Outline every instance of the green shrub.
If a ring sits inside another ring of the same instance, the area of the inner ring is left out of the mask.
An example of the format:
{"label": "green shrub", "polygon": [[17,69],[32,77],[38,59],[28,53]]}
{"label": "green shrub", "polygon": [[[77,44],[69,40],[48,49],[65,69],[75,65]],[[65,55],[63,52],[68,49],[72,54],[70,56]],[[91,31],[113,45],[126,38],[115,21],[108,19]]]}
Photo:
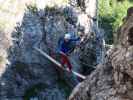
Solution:
{"label": "green shrub", "polygon": [[35,85],[34,85],[25,91],[24,98],[22,99],[26,100],[30,100],[31,97],[37,97],[38,92],[44,91],[48,86],[48,85],[43,83],[39,83]]}
{"label": "green shrub", "polygon": [[72,90],[72,88],[67,84],[65,80],[61,79],[57,81],[59,86],[60,91],[62,91],[66,94],[64,94],[66,98],[68,98]]}
{"label": "green shrub", "polygon": [[119,26],[122,24],[122,20],[124,16],[126,16],[127,9],[131,6],[133,6],[133,2],[130,1],[132,0],[99,0],[99,15],[98,13],[99,17],[99,26],[105,30],[105,39],[106,43],[111,44],[113,43],[113,33],[115,33]]}
{"label": "green shrub", "polygon": [[29,11],[32,11],[32,13],[36,13],[38,11],[36,5],[28,5],[27,8]]}

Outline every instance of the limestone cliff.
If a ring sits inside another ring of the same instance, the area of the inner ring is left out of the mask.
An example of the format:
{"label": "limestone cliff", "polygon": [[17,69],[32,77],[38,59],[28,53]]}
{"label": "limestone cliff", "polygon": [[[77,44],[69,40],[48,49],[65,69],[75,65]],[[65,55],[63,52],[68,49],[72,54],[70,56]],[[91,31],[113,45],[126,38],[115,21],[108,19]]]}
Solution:
{"label": "limestone cliff", "polygon": [[10,37],[12,36],[11,34],[14,29],[14,26],[15,28],[17,22],[21,22],[21,21],[23,17],[26,6],[26,4],[27,4],[31,1],[29,0],[25,0],[21,1],[15,0],[14,1],[8,0],[4,1],[6,0],[1,0],[0,3],[0,7],[1,5],[0,10],[0,77],[5,70],[6,64],[10,64],[9,63],[7,59],[8,56],[7,51],[12,44],[12,40],[14,40]]}
{"label": "limestone cliff", "polygon": [[[6,22],[2,22],[7,25],[3,29],[7,29],[7,32],[2,30],[3,33],[1,35],[3,35],[7,38],[3,38],[2,43],[0,40],[0,44],[6,53],[6,56],[3,56],[4,52],[3,54],[1,50],[1,54],[7,61],[7,56],[10,64],[5,67],[0,67],[3,70],[0,79],[0,100],[12,99],[19,100],[26,99],[30,99],[34,97],[40,100],[65,100],[69,94],[71,89],[79,82],[77,78],[71,74],[65,73],[60,73],[60,71],[54,64],[50,62],[32,48],[35,46],[41,49],[53,57],[52,52],[56,52],[58,39],[62,36],[67,32],[72,33],[73,36],[76,36],[78,32],[82,29],[84,29],[84,33],[85,43],[73,53],[70,56],[71,62],[73,66],[73,70],[77,71],[81,71],[83,69],[84,63],[92,65],[96,63],[97,58],[95,52],[96,54],[96,35],[100,32],[97,32],[98,28],[95,20],[94,22],[93,17],[96,17],[95,9],[94,9],[94,14],[89,11],[85,12],[80,9],[76,6],[70,4],[64,0],[58,0],[64,2],[60,4],[52,0],[46,0],[46,2],[43,0],[32,0],[35,2],[28,2],[31,5],[26,5],[28,0],[22,3],[16,0],[10,1],[12,0],[7,0],[7,2],[3,2],[2,9],[4,10],[1,14],[3,19],[0,22],[6,20]],[[10,10],[19,13],[22,17],[18,16],[19,20],[14,14],[16,14],[15,12],[10,15],[10,12],[7,12],[6,19],[3,18],[5,10],[9,10],[8,5],[12,8],[14,7],[14,10]],[[86,54],[91,58],[95,58],[87,62],[87,58],[84,58]],[[7,43],[8,37],[11,39]],[[9,45],[5,49],[6,43]],[[19,11],[19,7],[23,9]],[[8,43],[12,43],[12,47],[10,44]],[[93,7],[95,5],[95,1],[94,3]],[[64,80],[66,81],[62,80],[62,76]],[[8,24],[11,23],[11,26]],[[89,67],[91,66],[86,66]]]}

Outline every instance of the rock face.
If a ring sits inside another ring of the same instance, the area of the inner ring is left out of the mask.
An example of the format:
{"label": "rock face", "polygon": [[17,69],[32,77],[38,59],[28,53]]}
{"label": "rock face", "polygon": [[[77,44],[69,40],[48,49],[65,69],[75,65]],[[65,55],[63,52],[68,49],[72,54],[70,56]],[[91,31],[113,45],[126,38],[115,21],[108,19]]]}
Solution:
{"label": "rock face", "polygon": [[[69,92],[71,88],[68,84],[72,85],[77,84],[77,78],[76,80],[70,79],[73,78],[69,75],[68,80],[69,78],[69,82],[66,84],[67,83],[61,80],[63,79],[59,79],[61,75],[65,77],[63,74],[60,75],[59,71],[57,71],[56,66],[50,62],[33,49],[34,46],[36,46],[44,51],[49,54],[53,53],[51,52],[56,52],[58,39],[66,33],[69,32],[76,32],[78,28],[74,28],[72,24],[67,21],[66,19],[69,15],[65,17],[64,12],[67,11],[71,16],[71,9],[67,8],[47,7],[42,11],[38,11],[36,7],[35,9],[33,6],[29,6],[29,10],[27,10],[24,14],[22,22],[17,26],[15,31],[13,33],[12,31],[12,36],[15,40],[13,42],[13,46],[10,48],[9,53],[9,59],[11,63],[11,65],[7,67],[5,72],[0,79],[0,99],[4,100],[7,99],[19,99],[17,100],[25,99],[29,99],[33,97],[34,96],[39,99],[44,100],[42,99],[51,100],[65,100],[67,96],[68,96],[67,91]],[[72,59],[72,63],[73,65],[74,63],[76,71],[80,66],[73,60],[73,56]],[[4,44],[0,44],[4,46],[6,45]]]}
{"label": "rock face", "polygon": [[55,8],[48,8],[48,11],[46,9],[45,13],[50,13],[50,15],[47,15],[43,17],[46,19],[44,19],[38,15],[39,11],[33,12],[35,11],[31,10],[32,6],[30,9],[25,12],[22,23],[20,26],[16,27],[16,31],[12,32],[13,36],[16,40],[15,40],[13,45],[10,50],[10,54],[9,57],[11,64],[6,70],[6,71],[1,78],[1,82],[0,99],[4,100],[8,98],[9,99],[11,98],[20,100],[23,99],[28,99],[33,97],[34,96],[39,99],[44,100],[42,99],[51,100],[65,100],[66,98],[65,91],[63,88],[67,87],[69,90],[69,86],[62,85],[64,86],[62,87],[58,84],[66,84],[64,83],[66,82],[62,83],[59,79],[59,74],[57,70],[55,65],[50,62],[32,48],[36,46],[49,54],[51,53],[51,50],[55,51],[57,44],[58,38],[66,32],[64,27],[66,27],[63,25],[67,25],[67,23],[64,18],[64,17],[57,14],[56,15],[56,10],[49,12],[49,10],[53,9]]}
{"label": "rock face", "polygon": [[118,43],[114,44],[113,48],[108,51],[105,60],[106,61],[102,64],[98,65],[98,68],[83,82],[76,87],[72,93],[69,99],[70,100],[133,100],[133,69],[132,71],[133,63],[133,46],[132,42],[133,38],[132,39],[133,33],[133,13],[132,8],[133,7],[129,8],[127,16],[124,21],[123,25],[120,28],[118,32],[117,42]]}
{"label": "rock face", "polygon": [[[53,52],[56,52],[57,48],[57,43],[58,39],[66,33],[69,32],[75,37],[79,31],[79,29],[84,28],[84,33],[85,43],[81,45],[81,47],[77,50],[70,56],[71,62],[74,67],[74,70],[78,71],[82,69],[79,63],[80,60],[81,65],[87,64],[92,66],[97,63],[97,57],[96,52],[101,50],[96,48],[96,44],[101,44],[96,39],[99,35],[98,28],[95,21],[94,21],[93,17],[97,17],[96,16],[95,8],[92,14],[89,10],[89,6],[85,5],[88,9],[81,10],[84,6],[79,9],[76,7],[69,5],[55,6],[46,6],[42,9],[40,9],[42,5],[38,2],[45,1],[43,0],[36,0],[39,5],[36,4],[31,6],[28,6],[28,10],[24,10],[25,6],[25,1],[24,3],[24,7],[22,11],[20,11],[23,16],[21,16],[21,23],[18,23],[14,31],[12,26],[12,30],[9,34],[11,39],[11,33],[12,31],[13,44],[8,53],[8,58],[11,63],[6,69],[2,76],[0,78],[0,99],[2,100],[13,99],[17,100],[28,99],[34,97],[40,100],[65,100],[68,95],[68,92],[70,92],[71,87],[75,86],[78,82],[76,78],[71,75],[65,76],[64,72],[60,73],[56,66],[50,62],[32,48],[36,46],[41,49],[50,55],[54,57]],[[67,80],[67,84],[62,80],[61,80],[59,76],[63,76]],[[5,46],[5,44],[2,44],[0,40],[0,45]],[[87,60],[89,56],[90,60],[88,62]],[[93,2],[94,7],[96,2]],[[69,87],[68,85],[69,84],[73,86]],[[52,4],[53,0],[50,0]],[[46,4],[49,1],[47,0]],[[7,52],[7,49],[4,50]],[[20,7],[21,9],[21,4]],[[17,17],[12,17],[15,18]],[[90,6],[90,2],[89,3]]]}
{"label": "rock face", "polygon": [[[7,51],[12,44],[12,37],[11,39],[12,34],[11,34],[14,29],[14,26],[15,28],[17,22],[21,22],[22,19],[24,14],[24,11],[26,7],[25,5],[29,3],[31,1],[29,0],[30,1],[25,0],[18,2],[20,1],[15,0],[12,2],[9,1],[11,0],[7,0],[6,2],[3,0],[1,0],[0,3],[1,8],[0,11],[0,77],[3,74],[6,68],[6,64],[10,64],[9,63],[7,59],[8,55]],[[16,9],[17,8],[19,9]]]}

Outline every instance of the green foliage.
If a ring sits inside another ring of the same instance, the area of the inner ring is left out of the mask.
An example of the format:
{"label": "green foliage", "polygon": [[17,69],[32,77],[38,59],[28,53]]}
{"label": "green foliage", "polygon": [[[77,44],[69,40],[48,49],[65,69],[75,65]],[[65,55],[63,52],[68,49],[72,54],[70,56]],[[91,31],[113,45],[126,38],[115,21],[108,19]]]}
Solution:
{"label": "green foliage", "polygon": [[32,13],[36,13],[38,11],[36,5],[28,5],[27,8],[29,11],[32,11]]}
{"label": "green foliage", "polygon": [[39,83],[37,84],[32,86],[31,88],[27,89],[24,95],[24,100],[30,100],[31,97],[37,97],[38,92],[43,91],[49,86],[43,83]]}
{"label": "green foliage", "polygon": [[122,20],[124,16],[126,16],[127,9],[131,6],[133,6],[133,2],[132,2],[129,0],[99,0],[99,19],[100,27],[104,29],[105,31],[106,42],[109,44],[112,44],[113,42],[113,34],[118,28],[122,23]]}
{"label": "green foliage", "polygon": [[57,7],[55,5],[54,7],[46,6],[45,9],[46,12],[50,12],[51,13],[57,11]]}
{"label": "green foliage", "polygon": [[66,80],[61,79],[57,81],[59,86],[59,89],[65,93],[65,97],[68,98],[72,90],[72,88],[64,81]]}

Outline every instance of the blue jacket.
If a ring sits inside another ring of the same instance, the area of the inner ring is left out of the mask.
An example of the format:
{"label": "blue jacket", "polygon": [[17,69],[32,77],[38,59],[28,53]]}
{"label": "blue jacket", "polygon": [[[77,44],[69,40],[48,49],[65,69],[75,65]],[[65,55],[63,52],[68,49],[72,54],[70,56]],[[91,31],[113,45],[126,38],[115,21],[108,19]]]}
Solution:
{"label": "blue jacket", "polygon": [[[58,49],[59,53],[60,51],[66,54],[70,52],[72,50],[72,46],[71,45],[75,43],[73,42],[79,41],[80,40],[79,36],[78,38],[72,38],[67,42],[64,41],[64,38],[60,38],[58,42]],[[76,43],[74,44],[76,45]]]}

